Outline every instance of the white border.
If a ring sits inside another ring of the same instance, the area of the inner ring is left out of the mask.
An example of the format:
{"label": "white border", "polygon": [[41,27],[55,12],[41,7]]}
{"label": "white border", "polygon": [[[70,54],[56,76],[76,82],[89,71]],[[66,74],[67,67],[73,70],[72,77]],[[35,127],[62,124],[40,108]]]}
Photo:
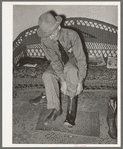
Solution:
{"label": "white border", "polygon": [[46,2],[3,2],[1,3],[12,5],[10,6],[15,5],[81,5],[79,4],[86,5],[120,5],[120,2],[112,1],[113,2],[109,1],[111,2],[103,1],[98,2],[94,1],[92,2],[84,1],[80,2],[76,2],[70,1],[72,2],[68,1],[62,2],[56,2],[48,1]]}
{"label": "white border", "polygon": [[[74,147],[74,145],[70,144],[48,144],[50,145],[44,144],[12,144],[12,74],[12,52],[13,47],[12,49],[13,36],[12,38],[13,32],[13,5],[81,5],[79,4],[86,5],[117,5],[118,7],[118,17],[119,15],[118,22],[118,70],[118,97],[118,101],[121,101],[121,94],[120,90],[121,84],[121,73],[120,58],[121,50],[120,52],[121,46],[121,41],[120,36],[121,38],[120,32],[121,34],[120,25],[120,15],[121,17],[120,10],[120,2],[107,2],[102,1],[104,2],[2,2],[2,127],[2,146],[5,147]],[[107,144],[103,145],[97,144],[78,144],[78,147],[120,147],[121,145],[121,131],[118,131],[118,144],[112,144],[114,145]],[[118,118],[118,130],[121,130],[121,104],[122,103],[118,102],[118,114],[120,118]]]}

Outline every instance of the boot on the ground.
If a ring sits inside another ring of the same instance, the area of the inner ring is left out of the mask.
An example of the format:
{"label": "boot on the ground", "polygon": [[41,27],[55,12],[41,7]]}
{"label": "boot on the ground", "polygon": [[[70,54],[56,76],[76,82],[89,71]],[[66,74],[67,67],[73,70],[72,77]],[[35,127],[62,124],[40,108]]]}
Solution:
{"label": "boot on the ground", "polygon": [[109,133],[109,135],[112,139],[116,139],[117,137],[117,132],[116,119],[115,121],[117,112],[116,109],[117,111],[116,105],[117,107],[116,103],[116,100],[110,100],[108,104],[108,108],[107,121],[109,128],[108,135]]}
{"label": "boot on the ground", "polygon": [[38,105],[40,103],[45,103],[46,101],[46,96],[42,94],[41,95],[33,99],[29,99],[29,103],[34,105]]}
{"label": "boot on the ground", "polygon": [[47,125],[45,126],[50,125],[56,120],[56,118],[62,114],[62,109],[60,108],[59,110],[55,109],[51,109],[50,111],[51,111],[47,118],[46,119],[44,123],[44,125]]}
{"label": "boot on the ground", "polygon": [[72,128],[75,124],[76,115],[77,109],[77,96],[76,96],[72,98],[68,97],[67,110],[66,120],[64,122],[64,126],[67,128]]}

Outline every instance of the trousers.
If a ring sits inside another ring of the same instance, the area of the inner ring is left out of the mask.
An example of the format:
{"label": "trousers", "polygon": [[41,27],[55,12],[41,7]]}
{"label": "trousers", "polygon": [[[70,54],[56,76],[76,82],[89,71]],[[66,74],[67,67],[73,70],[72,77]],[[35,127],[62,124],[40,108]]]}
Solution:
{"label": "trousers", "polygon": [[[52,109],[56,108],[54,109],[60,108],[60,80],[58,76],[56,74],[51,65],[50,65],[43,74],[42,77],[42,78],[45,88],[47,100],[47,109]],[[64,69],[64,76],[67,86],[67,95],[70,97],[74,97],[76,94],[76,90],[78,82],[78,68],[72,64],[68,62],[65,66]]]}

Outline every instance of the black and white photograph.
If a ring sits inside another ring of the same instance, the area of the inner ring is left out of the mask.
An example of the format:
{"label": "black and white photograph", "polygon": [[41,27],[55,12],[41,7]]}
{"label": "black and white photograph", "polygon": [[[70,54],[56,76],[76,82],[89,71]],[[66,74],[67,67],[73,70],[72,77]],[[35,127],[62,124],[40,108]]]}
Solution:
{"label": "black and white photograph", "polygon": [[2,13],[3,55],[3,103],[2,116],[3,122],[3,147],[120,147],[121,143],[121,115],[120,78],[120,2],[115,1],[113,2],[71,2],[2,2]]}

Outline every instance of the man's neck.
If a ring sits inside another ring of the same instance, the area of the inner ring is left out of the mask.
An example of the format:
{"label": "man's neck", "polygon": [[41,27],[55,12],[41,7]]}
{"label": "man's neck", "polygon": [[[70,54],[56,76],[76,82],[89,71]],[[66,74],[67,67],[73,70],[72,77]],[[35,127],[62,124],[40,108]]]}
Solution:
{"label": "man's neck", "polygon": [[60,30],[57,38],[53,39],[54,42],[60,40],[62,32],[62,27]]}

